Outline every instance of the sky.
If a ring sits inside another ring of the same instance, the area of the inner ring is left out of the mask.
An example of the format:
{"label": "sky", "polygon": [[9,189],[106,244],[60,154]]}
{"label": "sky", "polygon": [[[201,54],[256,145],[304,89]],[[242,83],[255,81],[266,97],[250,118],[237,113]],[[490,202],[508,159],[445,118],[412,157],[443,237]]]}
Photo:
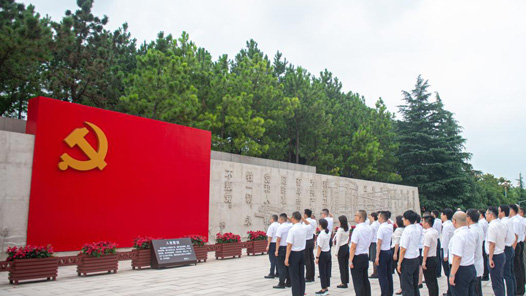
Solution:
{"label": "sky", "polygon": [[[526,1],[447,0],[443,1],[420,0],[336,1],[289,0],[242,1],[113,0],[95,0],[93,11],[97,16],[109,16],[108,29],[115,29],[127,22],[132,35],[139,43],[154,40],[159,32],[171,33],[178,38],[184,30],[197,45],[208,50],[215,59],[224,53],[232,57],[244,47],[247,40],[254,39],[270,58],[279,50],[290,63],[303,67],[315,75],[327,68],[342,81],[344,90],[358,93],[364,96],[368,105],[373,107],[376,100],[381,97],[390,111],[397,112],[397,106],[403,104],[401,90],[412,90],[419,74],[429,81],[431,91],[439,93],[447,110],[451,111],[464,129],[463,136],[467,139],[466,150],[473,154],[471,162],[476,170],[508,178],[515,184],[520,172],[526,175],[526,113],[526,17]],[[67,9],[76,10],[76,0],[22,0],[26,4],[32,3],[38,12],[59,22]]]}

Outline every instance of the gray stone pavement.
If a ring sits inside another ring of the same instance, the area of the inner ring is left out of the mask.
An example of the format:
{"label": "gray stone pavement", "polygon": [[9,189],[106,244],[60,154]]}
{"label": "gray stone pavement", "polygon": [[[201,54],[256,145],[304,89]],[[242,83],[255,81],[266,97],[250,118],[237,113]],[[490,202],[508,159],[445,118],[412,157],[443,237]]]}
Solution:
{"label": "gray stone pavement", "polygon": [[[45,296],[50,295],[98,295],[102,296],[111,295],[227,295],[248,296],[271,295],[291,295],[290,289],[278,290],[272,288],[278,280],[262,278],[268,273],[269,265],[267,256],[246,256],[244,253],[241,259],[234,259],[216,260],[212,258],[206,263],[200,263],[195,266],[190,266],[160,270],[132,270],[130,261],[120,261],[118,274],[107,274],[84,277],[77,277],[75,266],[59,267],[59,276],[55,282],[51,281],[24,283],[14,287],[8,283],[8,275],[5,271],[0,273],[0,295],[13,295],[29,296],[40,295]],[[336,287],[339,283],[339,272],[337,260],[333,256],[333,275],[331,282],[330,295],[354,295],[352,283],[348,289],[337,289]],[[306,289],[307,295],[312,295],[321,289],[319,279],[315,282],[307,284]],[[371,279],[372,295],[380,295],[378,279]],[[484,295],[493,295],[490,282],[483,282]],[[445,276],[439,279],[440,296],[447,286]],[[399,287],[398,276],[394,276],[395,292]],[[428,295],[425,285],[420,291],[422,295]],[[208,256],[213,257],[212,251]]]}

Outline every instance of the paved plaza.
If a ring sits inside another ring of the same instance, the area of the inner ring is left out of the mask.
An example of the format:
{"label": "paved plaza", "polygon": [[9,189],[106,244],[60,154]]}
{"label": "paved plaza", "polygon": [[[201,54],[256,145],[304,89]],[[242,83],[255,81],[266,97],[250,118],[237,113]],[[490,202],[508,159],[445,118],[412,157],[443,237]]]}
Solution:
{"label": "paved plaza", "polygon": [[[118,274],[110,274],[96,275],[79,278],[76,273],[76,266],[59,267],[59,276],[57,281],[22,283],[17,286],[8,284],[7,272],[0,273],[0,295],[40,296],[65,295],[77,296],[84,295],[212,295],[229,295],[248,296],[271,295],[291,295],[290,289],[278,290],[272,288],[277,282],[277,280],[263,278],[268,272],[268,256],[247,256],[237,259],[216,260],[212,257],[207,263],[200,263],[195,266],[190,266],[160,270],[132,270],[130,261],[120,261]],[[333,276],[329,295],[355,295],[351,285],[348,289],[337,289],[335,285],[339,285],[339,274],[337,261],[333,259]],[[317,278],[315,283],[308,283],[306,289],[307,295],[311,295],[320,290],[320,282]],[[380,295],[378,279],[371,279],[372,295]],[[493,295],[490,282],[483,282],[484,295]],[[441,292],[445,291],[446,283],[445,277],[441,277],[439,281]],[[395,293],[399,286],[398,276],[394,276],[395,286]],[[421,295],[428,295],[426,287],[421,290]],[[213,256],[212,251],[208,256]]]}

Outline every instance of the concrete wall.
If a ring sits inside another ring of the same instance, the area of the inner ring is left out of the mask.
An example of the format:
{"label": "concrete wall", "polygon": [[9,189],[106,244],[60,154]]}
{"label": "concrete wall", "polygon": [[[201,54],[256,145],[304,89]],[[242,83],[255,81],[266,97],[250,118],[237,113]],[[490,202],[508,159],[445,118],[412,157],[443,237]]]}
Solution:
{"label": "concrete wall", "polygon": [[1,250],[0,260],[5,258],[4,252],[10,246],[26,244],[26,237],[31,176],[33,156],[34,136],[19,133],[0,131],[0,252]]}
{"label": "concrete wall", "polygon": [[0,117],[0,131],[7,131],[21,133],[25,133],[26,125],[26,121],[24,120],[12,118]]}

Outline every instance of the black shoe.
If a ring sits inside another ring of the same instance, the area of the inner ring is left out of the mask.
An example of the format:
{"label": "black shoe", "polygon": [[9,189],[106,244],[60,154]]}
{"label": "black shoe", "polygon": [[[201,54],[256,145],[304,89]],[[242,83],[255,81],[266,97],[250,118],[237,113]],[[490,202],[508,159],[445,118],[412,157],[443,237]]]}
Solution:
{"label": "black shoe", "polygon": [[328,295],[328,290],[326,291],[321,290],[317,292],[315,292],[315,295]]}
{"label": "black shoe", "polygon": [[397,295],[401,295],[402,293],[402,291],[394,293]]}
{"label": "black shoe", "polygon": [[421,284],[417,287],[421,289],[422,287],[423,289],[423,284]]}
{"label": "black shoe", "polygon": [[489,281],[489,277],[482,277],[482,279],[480,280],[485,281]]}
{"label": "black shoe", "polygon": [[313,279],[306,279],[305,282],[308,283],[316,281]]}
{"label": "black shoe", "polygon": [[348,288],[348,285],[346,284],[341,284],[336,287],[338,288]]}
{"label": "black shoe", "polygon": [[379,277],[378,276],[374,274],[368,277],[370,278],[374,279]]}
{"label": "black shoe", "polygon": [[286,287],[290,288],[291,286],[290,282],[289,284],[285,284]]}
{"label": "black shoe", "polygon": [[278,285],[272,287],[275,289],[285,289],[285,287],[287,286],[283,285],[278,284]]}
{"label": "black shoe", "polygon": [[271,279],[275,278],[275,276],[270,274],[266,276],[263,277],[267,279]]}

